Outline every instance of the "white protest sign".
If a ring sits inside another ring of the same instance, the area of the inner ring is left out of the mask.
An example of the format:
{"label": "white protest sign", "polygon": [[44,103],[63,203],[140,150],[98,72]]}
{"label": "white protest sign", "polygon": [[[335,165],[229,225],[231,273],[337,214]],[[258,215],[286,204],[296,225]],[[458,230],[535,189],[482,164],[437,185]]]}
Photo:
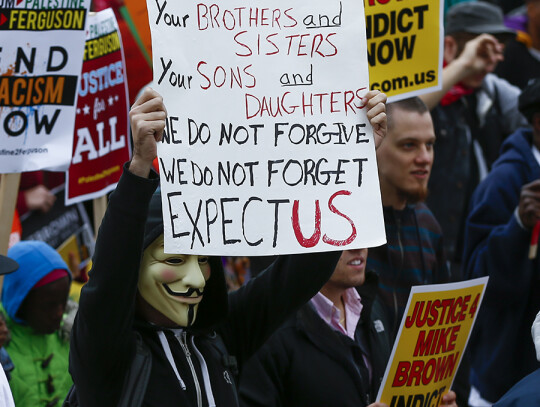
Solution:
{"label": "white protest sign", "polygon": [[369,86],[363,3],[355,0],[321,0],[292,4],[285,0],[222,1],[218,4],[190,1],[147,0],[152,38],[155,89],[163,96],[168,114],[166,134],[158,149],[162,193],[166,252],[220,255],[257,255],[326,251],[381,245],[385,237],[373,139],[362,98]]}
{"label": "white protest sign", "polygon": [[[72,146],[78,81],[83,59],[86,21],[90,0],[58,0],[52,1],[16,0],[2,2],[0,9],[0,71],[2,75],[0,79],[0,173],[24,172],[43,169],[65,170],[71,161]],[[99,78],[102,87],[107,78]]]}

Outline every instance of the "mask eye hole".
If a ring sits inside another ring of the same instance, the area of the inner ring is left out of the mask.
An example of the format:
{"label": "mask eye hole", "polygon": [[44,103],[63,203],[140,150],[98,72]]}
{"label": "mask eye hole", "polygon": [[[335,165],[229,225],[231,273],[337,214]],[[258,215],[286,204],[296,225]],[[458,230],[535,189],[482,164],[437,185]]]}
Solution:
{"label": "mask eye hole", "polygon": [[208,264],[209,258],[205,256],[201,256],[199,257],[198,258],[198,263],[201,264]]}
{"label": "mask eye hole", "polygon": [[173,265],[179,265],[183,263],[185,261],[181,258],[176,257],[173,257],[169,258],[164,261],[166,264]]}

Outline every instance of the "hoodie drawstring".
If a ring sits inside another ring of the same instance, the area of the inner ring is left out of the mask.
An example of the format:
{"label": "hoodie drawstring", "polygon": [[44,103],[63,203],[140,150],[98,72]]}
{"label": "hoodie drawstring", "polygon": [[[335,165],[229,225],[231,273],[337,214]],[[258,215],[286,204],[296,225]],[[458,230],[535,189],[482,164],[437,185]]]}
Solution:
{"label": "hoodie drawstring", "polygon": [[171,350],[166,337],[163,331],[159,331],[158,334],[162,347],[169,362],[172,368],[175,373],[178,380],[183,390],[186,390],[186,386],[179,373],[176,367],[176,365],[173,358]]}
{"label": "hoodie drawstring", "polygon": [[[209,407],[216,407],[216,405],[212,390],[208,368],[205,359],[196,346],[194,342],[194,338],[192,335],[190,339],[191,341],[192,347],[201,367],[203,378],[205,391]],[[164,332],[159,330],[158,334],[162,347],[169,362],[183,390],[186,390],[186,386],[179,373],[176,366],[168,341]]]}
{"label": "hoodie drawstring", "polygon": [[194,351],[200,364],[203,376],[205,390],[206,390],[207,399],[209,407],[216,407],[211,384],[207,365],[204,358],[195,345],[194,341],[194,337],[192,335],[191,339],[191,343]]}

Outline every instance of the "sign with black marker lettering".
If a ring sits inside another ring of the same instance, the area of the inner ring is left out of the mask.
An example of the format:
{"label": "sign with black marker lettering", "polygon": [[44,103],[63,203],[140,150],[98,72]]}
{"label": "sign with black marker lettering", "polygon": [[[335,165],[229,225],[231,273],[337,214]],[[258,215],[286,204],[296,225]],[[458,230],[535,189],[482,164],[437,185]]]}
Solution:
{"label": "sign with black marker lettering", "polygon": [[24,172],[42,169],[65,170],[70,163],[77,95],[78,78],[81,70],[87,16],[90,0],[53,0],[49,1],[31,0],[5,0],[0,9],[0,36],[3,40],[0,46],[0,173]]}
{"label": "sign with black marker lettering", "polygon": [[152,38],[155,89],[163,96],[168,113],[165,135],[158,148],[165,229],[165,248],[166,252],[223,255],[252,254],[280,254],[376,246],[385,243],[385,237],[372,130],[366,117],[364,96],[369,86],[363,4],[353,0],[319,1],[299,3],[258,0],[247,3],[230,0],[218,2],[147,0]]}
{"label": "sign with black marker lettering", "polygon": [[389,101],[394,101],[438,90],[442,87],[443,35],[443,0],[364,0],[366,16],[367,47],[370,77],[370,88],[381,90],[389,96]]}

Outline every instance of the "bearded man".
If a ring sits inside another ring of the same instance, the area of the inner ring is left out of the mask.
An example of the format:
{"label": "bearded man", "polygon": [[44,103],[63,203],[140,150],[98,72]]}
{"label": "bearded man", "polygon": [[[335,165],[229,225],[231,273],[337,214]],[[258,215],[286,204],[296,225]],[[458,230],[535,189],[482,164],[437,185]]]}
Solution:
{"label": "bearded man", "polygon": [[388,128],[387,135],[377,151],[377,158],[387,240],[385,245],[371,249],[367,267],[375,271],[379,276],[381,300],[385,305],[389,321],[389,330],[393,341],[396,335],[412,285],[443,283],[450,281],[449,271],[444,259],[441,226],[423,202],[427,195],[427,186],[434,158],[433,150],[435,135],[431,117],[426,105],[417,97],[387,104]]}

